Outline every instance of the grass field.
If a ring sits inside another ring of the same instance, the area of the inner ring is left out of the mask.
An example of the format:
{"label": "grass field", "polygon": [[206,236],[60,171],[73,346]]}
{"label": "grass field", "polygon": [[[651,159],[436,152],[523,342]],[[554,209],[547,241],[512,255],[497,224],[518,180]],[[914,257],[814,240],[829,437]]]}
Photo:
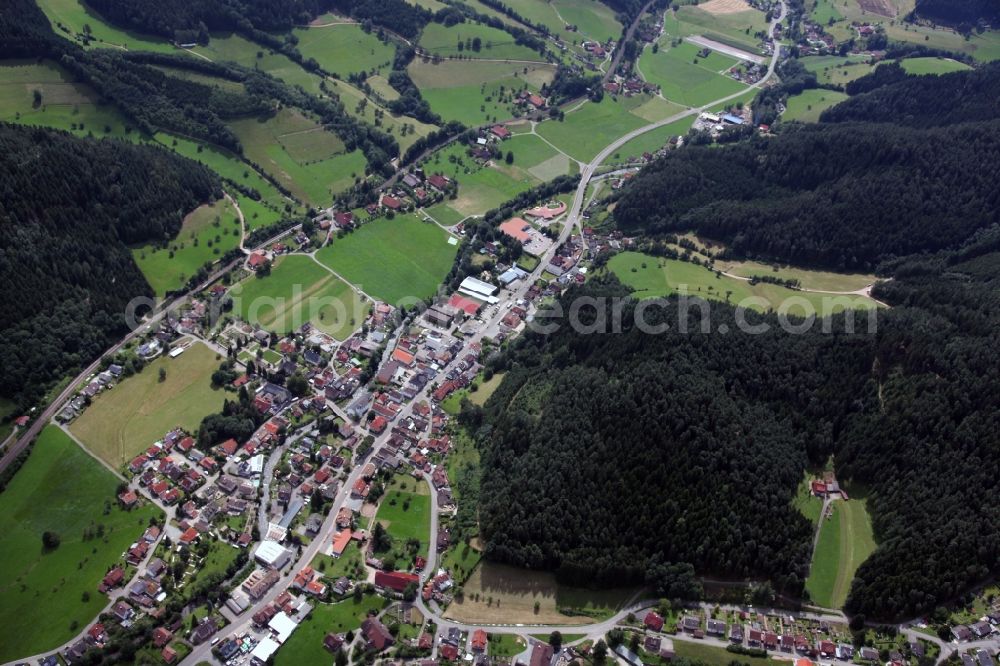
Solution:
{"label": "grass field", "polygon": [[359,602],[351,598],[335,604],[316,603],[312,611],[274,656],[274,666],[299,666],[305,664],[325,664],[331,662],[333,656],[324,648],[323,639],[327,633],[344,633],[358,629],[369,612],[379,612],[387,605],[388,601],[374,594],[365,595]]}
{"label": "grass field", "polygon": [[234,300],[234,311],[246,320],[280,334],[296,330],[306,322],[340,340],[347,339],[362,323],[369,303],[348,284],[308,257],[292,255],[280,258],[267,277],[249,277],[229,292]]}
{"label": "grass field", "polygon": [[[328,80],[326,85],[329,92],[341,98],[347,114],[356,119],[370,124],[395,137],[399,143],[403,152],[417,140],[436,130],[437,126],[425,123],[404,115],[394,115],[368,98],[363,92],[345,81]],[[387,99],[393,99],[399,96],[382,77],[373,77],[368,80],[374,89],[387,88]]]}
{"label": "grass field", "polygon": [[91,45],[98,48],[114,46],[126,49],[171,53],[180,52],[163,38],[118,28],[105,21],[102,17],[79,0],[39,0],[38,5],[49,19],[55,32],[68,38],[82,41],[76,38],[83,34],[88,27],[92,40]]}
{"label": "grass field", "polygon": [[812,56],[801,58],[800,61],[807,70],[816,74],[818,82],[825,83],[844,85],[871,72],[874,67],[868,63],[868,57],[861,55],[853,56]]}
{"label": "grass field", "polygon": [[785,121],[817,122],[823,111],[847,99],[847,94],[836,91],[821,89],[807,89],[796,95],[790,96],[787,101],[787,107],[782,117]]}
{"label": "grass field", "polygon": [[664,34],[670,38],[682,39],[687,36],[698,35],[744,49],[751,53],[761,53],[759,46],[760,39],[757,34],[766,31],[765,15],[761,11],[750,9],[745,11],[727,14],[714,14],[693,5],[686,5],[671,10],[666,13],[664,24]]}
{"label": "grass field", "polygon": [[518,63],[464,61],[444,61],[437,63],[415,59],[408,68],[411,77],[432,109],[446,120],[458,120],[470,126],[511,117],[515,114],[513,102],[517,92],[526,88],[534,92],[553,79],[555,69],[553,65]]}
{"label": "grass field", "polygon": [[[225,392],[211,388],[210,377],[221,361],[216,361],[216,353],[201,343],[195,343],[177,358],[160,357],[148,364],[142,372],[122,381],[118,386],[94,398],[93,403],[70,427],[71,432],[85,444],[89,450],[116,469],[158,440],[172,428],[180,426],[191,432],[196,432],[203,417],[220,410],[225,398]],[[166,380],[159,382],[159,372],[161,368],[166,370]]]}
{"label": "grass field", "polygon": [[[514,37],[505,31],[480,24],[466,22],[447,27],[439,23],[429,23],[422,32],[419,43],[423,50],[434,56],[445,58],[461,55],[465,58],[478,59],[516,60],[544,62],[544,58],[537,52],[515,43]],[[480,39],[481,48],[477,51],[471,45],[476,38]],[[458,46],[461,42],[462,48]]]}
{"label": "grass field", "polygon": [[746,89],[745,85],[723,73],[737,64],[736,60],[713,51],[707,58],[698,58],[699,46],[685,42],[671,48],[669,38],[662,40],[658,53],[653,53],[651,48],[644,49],[638,66],[647,80],[660,86],[663,97],[688,107],[697,107]]}
{"label": "grass field", "polygon": [[433,223],[421,221],[413,215],[400,215],[391,220],[382,219],[363,225],[353,232],[323,248],[316,255],[319,260],[371,296],[392,303],[397,303],[409,297],[423,299],[432,296],[450,269],[458,246],[448,244],[449,235]]}
{"label": "grass field", "polygon": [[222,199],[210,204],[205,204],[187,215],[177,236],[164,248],[151,245],[133,249],[133,257],[157,295],[162,296],[168,291],[181,288],[194,273],[205,263],[214,261],[227,251],[239,245],[241,229],[234,207],[226,200]]}
{"label": "grass field", "polygon": [[815,526],[819,521],[821,517],[822,507],[823,501],[811,493],[810,475],[807,474],[799,485],[793,504],[800,513]]}
{"label": "grass field", "polygon": [[947,58],[921,57],[919,58],[909,58],[901,60],[900,64],[905,71],[910,74],[921,75],[935,75],[971,69],[964,63]]}
{"label": "grass field", "polygon": [[[610,39],[617,40],[621,35],[623,26],[615,17],[614,11],[605,4],[595,0],[552,0],[551,4],[552,8],[565,24],[575,25],[579,35],[588,39],[604,42]],[[566,37],[571,36],[564,33]]]}
{"label": "grass field", "polygon": [[830,20],[837,21],[841,20],[843,16],[836,6],[836,0],[816,0],[806,5],[810,12],[810,16],[812,20],[824,26],[828,24]]}
{"label": "grass field", "polygon": [[863,499],[853,499],[849,501],[837,501],[833,503],[833,514],[831,518],[825,519],[820,529],[820,535],[816,550],[813,555],[810,573],[806,581],[806,587],[812,601],[824,607],[839,608],[844,605],[851,583],[858,568],[876,548],[869,516]]}
{"label": "grass field", "polygon": [[319,75],[308,72],[288,57],[236,34],[228,34],[214,33],[208,45],[194,47],[193,52],[214,61],[229,61],[266,72],[292,85],[300,85],[306,90],[316,94],[320,92],[319,85],[322,79]]}
{"label": "grass field", "polygon": [[[426,483],[407,477],[397,477],[393,479],[380,503],[375,519],[382,524],[393,539],[393,550],[399,558],[405,551],[407,542],[413,538],[420,542],[419,554],[426,556],[430,537],[431,503]],[[406,565],[399,561],[401,568]]]}
{"label": "grass field", "polygon": [[[703,643],[684,640],[673,641],[676,656],[692,662],[707,664],[729,664],[734,660],[733,654],[724,649]],[[754,657],[744,655],[739,655],[736,661],[751,666],[786,666],[791,662],[772,658]]]}
{"label": "grass field", "polygon": [[607,145],[620,136],[648,123],[630,111],[647,101],[641,96],[615,101],[606,96],[600,103],[586,102],[578,108],[566,114],[563,121],[548,120],[537,126],[537,132],[572,157],[581,161],[590,161]]}
{"label": "grass field", "polygon": [[639,157],[645,152],[652,153],[666,145],[670,138],[676,136],[685,136],[693,124],[694,116],[690,116],[645,133],[629,141],[606,159],[604,164],[611,164],[623,162],[629,158]]}
{"label": "grass field", "polygon": [[323,69],[345,79],[352,73],[376,71],[391,65],[395,50],[391,42],[387,43],[380,41],[374,32],[366,33],[358,24],[342,24],[323,27],[299,28],[292,32],[298,39],[298,48],[303,57],[315,59]]}
{"label": "grass field", "polygon": [[[5,628],[5,637],[0,643],[0,661],[10,661],[56,647],[86,627],[107,603],[107,598],[97,592],[97,587],[107,570],[121,559],[121,553],[143,532],[151,517],[161,514],[152,504],[130,512],[119,510],[114,496],[118,480],[56,427],[50,426],[42,431],[28,460],[0,496],[0,528],[4,536],[0,544],[0,620]],[[62,542],[54,551],[43,552],[41,538],[44,531],[55,531]],[[84,540],[85,528],[104,529],[104,537]],[[105,502],[111,503],[110,512],[104,513]]]}
{"label": "grass field", "polygon": [[[595,618],[602,619],[609,617],[638,591],[633,588],[594,590],[567,587],[557,583],[553,573],[525,570],[483,561],[464,584],[464,599],[451,603],[444,616],[464,622],[489,624],[497,623],[554,624],[576,625],[593,623]],[[562,614],[559,609],[572,609],[581,614],[569,616]],[[536,601],[539,605],[538,614],[533,610]]]}
{"label": "grass field", "polygon": [[876,276],[871,274],[849,274],[787,266],[773,266],[759,262],[747,261],[734,261],[720,260],[715,263],[715,267],[724,272],[743,277],[764,276],[771,276],[782,279],[797,279],[803,288],[816,290],[836,292],[855,291],[870,285],[876,281]]}
{"label": "grass field", "polygon": [[725,276],[718,276],[707,268],[688,262],[653,257],[634,252],[624,252],[616,255],[608,262],[608,269],[617,275],[621,281],[635,289],[636,298],[653,298],[678,293],[714,300],[724,301],[756,310],[772,309],[800,316],[807,312],[822,316],[840,311],[846,307],[869,309],[876,306],[873,300],[858,296],[831,296],[817,293],[792,290],[781,286],[760,282],[753,286],[749,282]]}
{"label": "grass field", "polygon": [[249,159],[257,163],[298,198],[313,205],[328,205],[334,194],[349,188],[357,177],[363,177],[366,164],[363,154],[358,150],[344,154],[344,145],[336,135],[324,129],[316,122],[294,109],[284,108],[271,118],[248,118],[231,121],[229,125],[239,138]]}
{"label": "grass field", "polygon": [[490,656],[499,657],[512,657],[518,655],[526,649],[526,643],[524,639],[517,635],[492,633],[488,635],[488,646],[487,651]]}

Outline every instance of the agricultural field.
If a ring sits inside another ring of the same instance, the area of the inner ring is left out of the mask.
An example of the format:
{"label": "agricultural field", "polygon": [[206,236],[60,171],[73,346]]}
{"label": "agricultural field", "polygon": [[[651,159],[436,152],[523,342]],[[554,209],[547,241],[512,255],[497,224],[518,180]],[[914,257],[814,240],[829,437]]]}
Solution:
{"label": "agricultural field", "polygon": [[[481,215],[542,181],[518,164],[516,151],[514,164],[508,165],[502,160],[493,160],[486,166],[481,166],[471,157],[466,154],[467,146],[455,143],[435,153],[422,166],[429,173],[441,173],[458,182],[457,199],[446,199],[426,211],[441,224],[452,225],[471,215]],[[538,156],[541,152],[535,143],[524,142],[518,145],[529,146],[528,155]],[[505,148],[513,139],[504,143]]]}
{"label": "agricultural field", "polygon": [[[4,537],[0,542],[0,619],[5,629],[4,641],[0,641],[0,660],[7,662],[53,648],[70,639],[95,619],[108,600],[97,592],[97,586],[111,565],[121,560],[121,554],[143,532],[151,518],[163,516],[151,503],[129,512],[118,509],[115,494],[118,479],[82,450],[63,432],[55,426],[49,426],[41,432],[27,461],[0,496],[0,524]],[[45,531],[55,532],[60,538],[60,545],[52,551],[42,550],[41,537]],[[102,530],[103,537],[84,537],[84,529]],[[110,503],[110,510],[105,514],[106,503]]]}
{"label": "agricultural field", "polygon": [[847,99],[847,95],[841,92],[823,89],[807,89],[796,95],[788,97],[785,111],[782,115],[782,119],[786,121],[817,122],[822,112]]}
{"label": "agricultural field", "polygon": [[[463,586],[464,596],[462,600],[456,600],[447,608],[447,616],[462,622],[482,624],[505,623],[580,625],[609,617],[636,593],[636,588],[621,588],[594,590],[570,587],[557,583],[554,573],[526,570],[499,564],[482,561]],[[564,615],[559,609],[572,609],[575,615]],[[538,602],[538,613],[533,607]]]}
{"label": "agricultural field", "polygon": [[664,126],[651,130],[632,139],[626,143],[604,161],[604,165],[620,163],[630,158],[637,158],[646,152],[653,153],[666,145],[673,136],[685,136],[692,126],[694,116],[689,116]]}
{"label": "agricultural field", "polygon": [[591,40],[605,42],[609,39],[618,40],[622,33],[623,26],[615,17],[614,11],[605,4],[596,0],[552,0],[551,5],[552,9],[564,24],[576,26],[576,32],[582,37]]}
{"label": "agricultural field", "polygon": [[649,123],[631,112],[650,99],[645,96],[626,98],[616,101],[607,96],[599,103],[587,102],[566,113],[563,121],[549,120],[538,125],[536,132],[575,159],[582,161],[590,161],[605,147],[623,134]]}
{"label": "agricultural field", "polygon": [[395,51],[393,43],[380,41],[374,32],[365,32],[359,25],[345,23],[306,28],[297,28],[292,32],[298,39],[298,48],[303,57],[315,59],[325,71],[333,73],[345,79],[352,73],[365,72],[369,73],[391,66]]}
{"label": "agricultural field", "polygon": [[299,85],[309,92],[316,94],[321,93],[319,85],[322,80],[319,75],[308,72],[295,62],[283,54],[271,50],[267,47],[249,40],[237,34],[223,34],[217,33],[212,35],[209,44],[192,48],[192,52],[212,61],[228,61],[266,72],[292,85]]}
{"label": "agricultural field", "polygon": [[524,134],[512,137],[502,143],[503,153],[512,152],[514,156],[513,166],[525,170],[532,176],[541,181],[547,181],[568,173],[577,166],[564,154],[559,152],[535,134]]}
{"label": "agricultural field", "polygon": [[280,258],[272,268],[270,275],[263,277],[252,276],[235,287],[229,292],[234,300],[234,309],[243,319],[280,334],[299,329],[307,321],[319,330],[341,340],[348,338],[364,319],[369,304],[356,290],[309,257],[292,255]]}
{"label": "agricultural field", "polygon": [[[699,5],[686,5],[668,10],[665,16],[664,33],[668,38],[681,39],[690,36],[700,35],[727,45],[745,50],[751,53],[763,53],[758,46],[761,40],[758,34],[767,32],[764,12],[750,8],[743,0],[713,0]],[[740,9],[740,11],[728,11],[731,9]]]}
{"label": "agricultural field", "polygon": [[398,215],[393,219],[379,219],[364,225],[320,250],[316,255],[319,260],[372,297],[394,304],[409,298],[424,299],[433,295],[450,269],[459,246],[448,243],[449,234],[433,223],[420,220],[413,215]]}
{"label": "agricultural field", "polygon": [[457,120],[471,126],[509,118],[515,115],[513,100],[517,93],[524,88],[534,92],[554,78],[555,66],[543,63],[534,64],[523,63],[486,62],[447,60],[436,62],[416,59],[408,66],[408,73],[432,109],[446,121]]}
{"label": "agricultural field", "polygon": [[316,603],[311,612],[274,656],[274,666],[299,666],[303,664],[325,664],[331,660],[331,656],[322,643],[326,633],[344,633],[357,630],[368,613],[381,611],[389,602],[383,598],[373,594],[366,594],[358,602],[352,597],[335,604]]}
{"label": "agricultural field", "polygon": [[639,67],[646,80],[660,86],[661,94],[669,100],[690,107],[697,107],[746,89],[744,84],[731,78],[725,72],[737,64],[737,60],[713,51],[706,59],[698,56],[701,47],[685,42],[671,48],[669,40],[665,40],[655,54],[650,47],[644,50],[639,63]]}
{"label": "agricultural field", "polygon": [[299,199],[315,206],[328,206],[334,195],[352,186],[356,178],[364,177],[366,162],[362,153],[358,150],[347,153],[340,138],[297,110],[285,107],[270,118],[248,118],[231,121],[229,125],[239,138],[249,159],[258,164]]}
{"label": "agricultural field", "polygon": [[[99,104],[99,97],[88,85],[76,82],[70,73],[51,61],[7,60],[0,63],[0,120],[28,125],[39,125],[69,131],[78,136],[110,136],[137,141],[142,139],[138,132],[128,129],[128,122],[112,104]],[[40,103],[35,103],[34,90],[40,94]]]}
{"label": "agricultural field", "polygon": [[[211,388],[211,375],[222,360],[204,344],[196,342],[177,358],[160,357],[146,365],[142,372],[123,380],[114,388],[95,397],[92,404],[70,427],[70,431],[92,452],[114,468],[118,468],[159,439],[170,430],[179,426],[191,432],[196,432],[203,417],[221,410],[226,395],[223,390]],[[161,369],[166,371],[166,378],[161,382],[158,375]]]}
{"label": "agricultural field", "polygon": [[393,551],[397,556],[397,561],[403,560],[408,540],[414,539],[420,541],[419,554],[426,555],[429,544],[431,516],[431,502],[427,484],[407,476],[396,476],[388,486],[379,506],[375,518],[386,530],[393,539]]}
{"label": "agricultural field", "polygon": [[871,72],[873,67],[868,61],[868,56],[855,55],[851,56],[810,56],[799,59],[807,70],[816,74],[819,83],[824,84],[844,85]]}
{"label": "agricultural field", "polygon": [[802,288],[820,291],[837,292],[857,291],[874,283],[877,278],[872,274],[851,274],[796,267],[784,265],[780,266],[751,261],[734,261],[720,260],[715,262],[715,268],[740,277],[769,276],[785,280],[798,280]]}
{"label": "agricultural field", "polygon": [[636,298],[649,298],[664,297],[671,294],[683,294],[713,300],[725,301],[735,305],[745,304],[748,309],[786,311],[792,315],[815,314],[820,317],[840,311],[845,308],[870,309],[876,307],[873,300],[860,296],[833,296],[825,294],[793,290],[777,285],[760,282],[753,286],[747,281],[719,275],[702,266],[688,262],[653,257],[634,252],[624,252],[616,255],[608,262],[608,268],[624,283],[634,289]]}
{"label": "agricultural field", "polygon": [[921,57],[919,58],[909,58],[901,60],[900,64],[905,71],[909,74],[920,75],[936,75],[971,69],[967,64],[948,58]]}
{"label": "agricultural field", "polygon": [[872,530],[871,519],[867,511],[865,501],[856,497],[848,501],[834,501],[832,517],[823,519],[817,547],[813,555],[809,576],[806,581],[806,588],[813,602],[823,607],[841,608],[846,600],[851,583],[858,568],[876,547]]}
{"label": "agricultural field", "polygon": [[[449,58],[459,56],[470,59],[509,60],[544,62],[544,57],[537,52],[516,43],[512,35],[504,31],[477,23],[466,22],[447,27],[439,23],[430,23],[424,29],[418,45],[432,57]],[[479,40],[477,49],[475,40]]]}
{"label": "agricultural field", "polygon": [[97,48],[116,47],[128,50],[140,50],[167,53],[180,52],[166,40],[156,36],[142,34],[134,31],[121,29],[110,24],[81,0],[38,0],[38,5],[49,19],[55,32],[83,44],[81,37],[85,32],[89,32],[90,46]]}
{"label": "agricultural field", "polygon": [[205,262],[213,262],[228,251],[239,246],[241,235],[241,226],[234,207],[224,198],[210,204],[203,205],[185,217],[179,234],[165,246],[149,245],[133,249],[133,256],[140,269],[158,296],[164,296],[167,291],[181,289]]}
{"label": "agricultural field", "polygon": [[[340,97],[347,114],[356,119],[367,123],[396,138],[400,145],[400,150],[404,151],[417,140],[436,130],[437,126],[425,123],[404,115],[393,115],[360,90],[345,81],[328,80],[326,85],[329,92]],[[372,77],[368,81],[377,91],[380,78],[390,94],[384,95],[389,100],[399,96],[382,77]]]}
{"label": "agricultural field", "polygon": [[812,20],[821,25],[826,26],[831,22],[835,22],[843,19],[843,14],[838,10],[836,0],[814,0],[806,5],[809,11],[809,15]]}

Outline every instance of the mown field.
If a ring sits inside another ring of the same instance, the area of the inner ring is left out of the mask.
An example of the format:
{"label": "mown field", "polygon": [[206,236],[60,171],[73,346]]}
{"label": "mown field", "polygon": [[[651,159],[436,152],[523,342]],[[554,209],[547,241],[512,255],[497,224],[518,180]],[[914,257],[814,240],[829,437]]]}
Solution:
{"label": "mown field", "polygon": [[[92,404],[70,427],[71,432],[92,452],[117,469],[175,427],[179,426],[195,433],[204,417],[221,409],[226,395],[223,390],[211,388],[210,377],[221,362],[207,346],[199,342],[193,344],[177,358],[160,357],[148,364],[142,372],[124,380],[114,388],[95,397]],[[162,367],[166,372],[166,378],[161,383],[158,373]]]}
{"label": "mown field", "polygon": [[871,521],[864,500],[855,498],[849,501],[835,501],[831,518],[824,518],[816,550],[813,555],[810,573],[806,581],[806,588],[813,602],[823,607],[841,608],[846,600],[851,583],[858,568],[876,547],[872,531]]}
{"label": "mown field", "polygon": [[306,90],[316,94],[320,93],[319,83],[322,79],[319,75],[308,72],[288,57],[236,34],[224,34],[216,33],[211,36],[209,44],[191,49],[195,53],[213,61],[229,61],[266,72],[292,85],[300,85]]}
{"label": "mown field", "polygon": [[176,238],[165,246],[149,245],[133,249],[133,257],[157,295],[162,296],[169,290],[180,289],[197,270],[207,262],[213,262],[229,250],[239,246],[241,227],[235,209],[225,198],[209,204],[205,204],[187,215]]}
{"label": "mown field", "polygon": [[846,307],[868,309],[875,307],[874,300],[859,296],[836,296],[795,290],[762,282],[752,286],[749,282],[725,276],[718,276],[711,270],[689,262],[653,257],[634,252],[624,252],[616,255],[608,262],[608,267],[621,281],[634,289],[636,298],[655,298],[677,293],[741,305],[754,310],[772,309],[779,312],[786,310],[791,315],[815,314],[821,316],[841,311]]}
{"label": "mown field", "polygon": [[513,99],[520,90],[525,89],[534,92],[554,78],[555,66],[543,63],[517,63],[445,60],[437,63],[416,59],[408,67],[409,74],[433,110],[445,120],[457,120],[469,125],[476,125],[495,120],[504,120],[515,115]]}
{"label": "mown field", "polygon": [[[638,591],[634,588],[622,588],[594,590],[564,586],[556,582],[555,575],[549,572],[531,571],[483,561],[477,567],[463,586],[464,596],[461,601],[456,600],[447,609],[446,616],[463,622],[489,624],[498,623],[553,624],[573,625],[593,623],[597,619],[609,617]],[[571,609],[580,614],[564,615],[559,609]],[[536,602],[539,606],[537,614],[533,608]]]}
{"label": "mown field", "polygon": [[871,72],[873,67],[868,62],[868,56],[811,56],[802,58],[800,62],[811,72],[816,73],[818,82],[844,85]]}
{"label": "mown field", "polygon": [[725,14],[712,13],[694,5],[686,5],[667,11],[664,23],[664,34],[670,38],[681,39],[688,36],[699,35],[736,47],[741,48],[751,53],[760,53],[758,33],[766,32],[765,16],[763,12],[749,8],[744,11]]}
{"label": "mown field", "polygon": [[232,289],[229,293],[234,300],[234,310],[245,320],[280,334],[295,330],[306,322],[340,340],[346,339],[363,321],[368,303],[353,287],[337,277],[309,257],[292,255],[280,258],[267,277],[252,276]]}
{"label": "mown field", "polygon": [[967,64],[947,58],[919,57],[921,58],[909,58],[901,60],[900,64],[907,73],[917,75],[935,75],[971,69]]}
{"label": "mown field", "polygon": [[600,103],[586,102],[575,109],[566,113],[563,121],[549,120],[538,125],[536,132],[545,138],[570,156],[581,161],[590,161],[605,147],[619,137],[634,129],[649,123],[631,111],[649,100],[641,96],[616,101],[607,96]]}
{"label": "mown field", "polygon": [[701,49],[695,45],[685,42],[671,48],[669,39],[663,39],[657,53],[653,53],[651,48],[644,49],[638,65],[647,80],[660,86],[662,95],[670,100],[689,107],[697,107],[746,89],[744,85],[724,73],[737,64],[737,60],[713,51],[707,58],[701,58],[698,54]]}
{"label": "mown field", "polygon": [[797,95],[789,96],[787,100],[786,110],[782,116],[785,121],[817,122],[823,111],[847,99],[847,94],[836,91],[823,89],[807,89]]}
{"label": "mown field", "polygon": [[803,288],[816,290],[836,292],[855,291],[868,286],[876,281],[876,276],[871,274],[856,274],[840,273],[782,265],[777,266],[751,261],[736,261],[718,260],[714,266],[718,269],[741,277],[770,276],[782,279],[797,279]]}
{"label": "mown field", "polygon": [[240,139],[247,157],[259,165],[298,198],[314,206],[329,205],[334,194],[349,188],[357,178],[364,177],[365,159],[361,151],[344,152],[344,144],[337,136],[295,109],[286,108],[269,118],[248,118],[231,121],[229,125]]}
{"label": "mown field", "polygon": [[[460,56],[467,59],[514,60],[544,62],[544,58],[537,52],[516,43],[513,36],[502,30],[477,23],[466,22],[448,26],[438,23],[430,23],[424,28],[419,41],[420,47],[430,55],[445,58]],[[475,49],[475,39],[479,39],[479,50]]]}
{"label": "mown field", "polygon": [[298,39],[298,48],[303,57],[315,59],[323,69],[345,79],[352,73],[371,72],[391,65],[395,50],[391,42],[381,42],[374,32],[365,32],[358,24],[341,24],[322,27],[298,28],[292,32]]}
{"label": "mown field", "polygon": [[[118,479],[82,450],[63,432],[53,425],[42,431],[27,461],[0,496],[0,562],[0,621],[5,629],[0,646],[0,661],[7,662],[53,648],[70,639],[94,620],[108,600],[96,590],[107,569],[121,560],[121,554],[145,529],[150,518],[162,514],[153,504],[128,512],[118,509],[115,494]],[[48,530],[57,533],[61,543],[55,550],[45,551],[42,546],[42,534]],[[86,539],[83,532],[88,529],[102,532],[103,536]]]}
{"label": "mown field", "polygon": [[330,662],[332,657],[322,643],[326,633],[344,633],[357,630],[368,613],[378,613],[389,603],[383,598],[373,594],[367,594],[357,601],[352,597],[335,604],[316,603],[312,611],[274,656],[274,666],[299,666],[305,664],[324,664]]}
{"label": "mown field", "polygon": [[447,232],[432,223],[422,221],[411,215],[401,215],[391,219],[380,219],[364,225],[320,250],[316,256],[323,263],[374,298],[393,303],[409,298],[423,299],[433,295],[451,267],[458,246],[449,244]]}

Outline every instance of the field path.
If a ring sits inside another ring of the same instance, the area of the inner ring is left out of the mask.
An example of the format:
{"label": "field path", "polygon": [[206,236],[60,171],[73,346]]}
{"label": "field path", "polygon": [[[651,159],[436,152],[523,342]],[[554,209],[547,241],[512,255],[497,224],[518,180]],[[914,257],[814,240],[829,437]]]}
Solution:
{"label": "field path", "polygon": [[77,437],[72,433],[66,425],[61,423],[56,425],[87,454],[93,458],[112,473],[116,477],[121,480],[128,482],[128,479],[121,474],[118,470],[113,467],[107,462],[93,452]]}
{"label": "field path", "polygon": [[379,299],[375,298],[358,287],[349,280],[330,267],[318,260],[315,255],[317,251],[315,251],[305,254],[310,258],[318,265],[331,274],[341,280],[355,291],[374,303],[379,302]]}
{"label": "field path", "polygon": [[246,231],[245,217],[235,198],[224,192],[224,197],[233,207],[238,217],[241,228],[241,235],[239,245],[239,250],[245,254],[249,254],[245,247]]}

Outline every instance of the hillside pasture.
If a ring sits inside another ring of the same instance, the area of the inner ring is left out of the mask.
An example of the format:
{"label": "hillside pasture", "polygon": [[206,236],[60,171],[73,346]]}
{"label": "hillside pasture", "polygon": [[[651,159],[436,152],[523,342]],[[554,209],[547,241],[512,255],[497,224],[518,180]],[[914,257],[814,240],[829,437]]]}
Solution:
{"label": "hillside pasture", "polygon": [[667,11],[664,23],[664,33],[671,38],[682,39],[687,36],[698,35],[746,50],[751,53],[761,53],[759,33],[765,33],[767,29],[764,12],[754,9],[748,9],[744,11],[725,13],[706,11],[702,6],[684,5]]}
{"label": "hillside pasture", "polygon": [[810,56],[799,59],[807,70],[816,74],[819,83],[828,84],[844,85],[871,72],[873,67],[868,61],[869,57],[860,55],[851,55],[847,56]]}
{"label": "hillside pasture", "polygon": [[847,95],[841,92],[823,89],[807,89],[796,95],[790,96],[787,100],[787,107],[782,117],[785,121],[817,122],[823,111],[847,99]]}
{"label": "hillside pasture", "polygon": [[[125,50],[137,50],[170,53],[180,52],[164,38],[117,27],[107,21],[81,0],[38,0],[38,5],[49,19],[55,33],[94,48],[117,48]],[[89,40],[85,40],[81,37],[89,31]]]}
{"label": "hillside pasture", "polygon": [[[114,468],[119,468],[176,426],[196,433],[203,417],[221,410],[226,394],[223,390],[211,388],[211,375],[222,361],[216,353],[200,342],[195,342],[177,358],[159,357],[151,362],[139,373],[123,380],[113,388],[95,396],[90,406],[68,428],[89,450]],[[160,381],[159,372],[162,368],[166,373],[165,379]]]}
{"label": "hillside pasture", "polygon": [[654,54],[650,48],[645,49],[638,65],[647,80],[660,86],[662,95],[672,101],[688,107],[697,107],[746,89],[745,85],[724,73],[737,64],[736,60],[713,51],[705,59],[699,56],[700,47],[684,42],[675,47],[670,47],[669,41]]}
{"label": "hillside pasture", "polygon": [[685,136],[695,120],[693,115],[649,131],[634,138],[627,142],[605,160],[604,165],[620,163],[632,158],[639,158],[646,152],[653,153],[666,145],[672,137]]}
{"label": "hillside pasture", "polygon": [[[41,431],[27,460],[0,496],[0,528],[4,536],[0,543],[0,618],[6,633],[0,644],[0,661],[7,662],[55,648],[84,629],[109,601],[96,590],[110,566],[121,561],[121,554],[143,533],[152,517],[162,518],[161,512],[151,503],[127,512],[118,508],[114,493],[119,480],[74,443],[70,437],[53,425]],[[42,534],[48,530],[59,535],[59,547],[49,551],[42,547]]]}
{"label": "hillside pasture", "polygon": [[229,291],[234,301],[234,310],[245,320],[281,335],[297,329],[307,322],[312,324],[315,328],[340,340],[346,339],[363,321],[368,302],[348,284],[314,261],[311,257],[291,255],[279,259],[266,277],[252,276]]}
{"label": "hillside pasture", "polygon": [[[418,45],[431,56],[446,58],[460,56],[471,59],[510,60],[544,62],[544,58],[537,52],[516,43],[512,35],[502,30],[481,24],[466,22],[448,26],[438,23],[430,23],[424,28]],[[477,38],[480,45],[477,51],[474,45]]]}
{"label": "hillside pasture", "polygon": [[832,503],[833,510],[831,518],[821,518],[820,536],[813,557],[809,575],[806,581],[806,588],[813,602],[826,608],[839,608],[843,606],[857,569],[876,548],[870,519],[863,499],[853,499],[849,501],[836,501]]}
{"label": "hillside pasture", "polygon": [[298,28],[292,32],[299,39],[297,47],[304,58],[314,58],[325,71],[337,74],[342,79],[353,73],[378,71],[391,65],[395,50],[391,42],[380,41],[374,32],[365,32],[360,25],[344,23],[320,27]]}
{"label": "hillside pasture", "polygon": [[909,58],[901,60],[899,64],[908,74],[919,75],[937,75],[959,71],[965,71],[971,69],[969,65],[949,58],[925,57]]}

